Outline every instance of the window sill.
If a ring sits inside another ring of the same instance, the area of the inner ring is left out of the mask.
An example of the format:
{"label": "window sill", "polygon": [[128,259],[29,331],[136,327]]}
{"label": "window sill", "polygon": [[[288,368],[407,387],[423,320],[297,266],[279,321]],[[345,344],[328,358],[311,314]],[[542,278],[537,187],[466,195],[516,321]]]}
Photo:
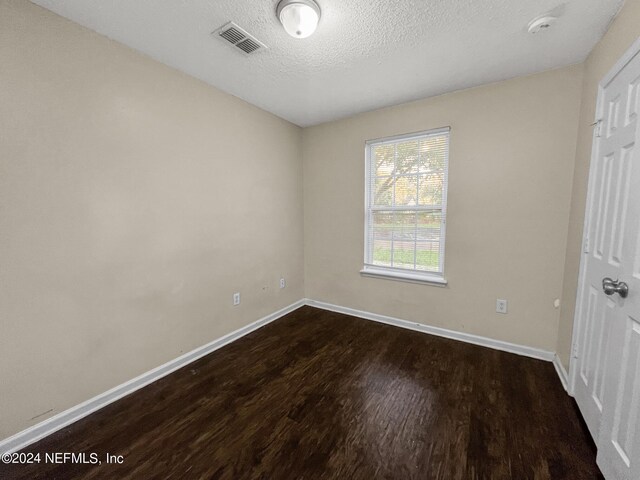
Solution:
{"label": "window sill", "polygon": [[448,282],[442,277],[435,275],[407,272],[393,271],[380,268],[370,267],[365,267],[359,272],[362,276],[407,282],[425,284],[441,287],[446,287]]}

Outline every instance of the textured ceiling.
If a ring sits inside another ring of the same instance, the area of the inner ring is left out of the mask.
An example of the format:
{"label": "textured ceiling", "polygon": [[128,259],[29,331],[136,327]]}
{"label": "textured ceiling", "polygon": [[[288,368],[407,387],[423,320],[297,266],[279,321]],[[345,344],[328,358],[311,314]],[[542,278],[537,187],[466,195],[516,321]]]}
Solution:
{"label": "textured ceiling", "polygon": [[[564,3],[551,0],[318,0],[323,13],[317,32],[307,39],[293,39],[286,34],[275,16],[276,0],[31,0],[42,6],[301,126],[309,126],[390,105],[581,62],[605,32],[609,23],[621,6],[623,0],[571,0]],[[267,45],[269,49],[246,57],[209,34],[228,21],[234,21]],[[527,24],[534,17],[552,11],[562,16],[553,28],[535,35],[527,34]]]}

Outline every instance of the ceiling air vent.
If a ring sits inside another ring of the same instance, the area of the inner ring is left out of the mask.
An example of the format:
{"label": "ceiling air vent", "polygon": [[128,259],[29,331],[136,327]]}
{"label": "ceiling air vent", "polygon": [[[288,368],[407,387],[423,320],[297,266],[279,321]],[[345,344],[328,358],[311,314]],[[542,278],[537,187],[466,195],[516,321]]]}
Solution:
{"label": "ceiling air vent", "polygon": [[268,48],[265,45],[233,22],[230,22],[213,32],[212,35],[219,37],[221,39],[226,43],[235,47],[247,55],[255,53],[260,50]]}

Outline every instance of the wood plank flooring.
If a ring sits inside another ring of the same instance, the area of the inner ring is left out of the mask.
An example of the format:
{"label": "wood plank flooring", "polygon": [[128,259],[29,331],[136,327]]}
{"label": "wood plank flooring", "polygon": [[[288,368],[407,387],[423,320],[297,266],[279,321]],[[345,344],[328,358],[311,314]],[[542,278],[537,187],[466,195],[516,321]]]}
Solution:
{"label": "wood plank flooring", "polygon": [[[595,452],[571,400],[562,389],[552,364],[308,307],[304,307],[276,321],[25,449],[43,454],[57,452],[97,453],[102,465],[71,464],[0,465],[0,478],[21,479],[126,479],[424,479],[435,480],[518,479],[566,479],[587,480],[601,478],[595,463]],[[106,453],[123,456],[122,464],[105,464]]]}

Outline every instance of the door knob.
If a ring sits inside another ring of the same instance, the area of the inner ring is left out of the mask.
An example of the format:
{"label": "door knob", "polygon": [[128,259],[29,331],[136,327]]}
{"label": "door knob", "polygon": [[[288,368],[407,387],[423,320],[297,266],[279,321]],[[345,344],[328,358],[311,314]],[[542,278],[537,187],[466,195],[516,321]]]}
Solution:
{"label": "door knob", "polygon": [[613,280],[607,277],[602,280],[603,290],[606,295],[611,295],[617,292],[622,298],[626,298],[628,295],[628,285],[624,282],[620,282],[617,280]]}

